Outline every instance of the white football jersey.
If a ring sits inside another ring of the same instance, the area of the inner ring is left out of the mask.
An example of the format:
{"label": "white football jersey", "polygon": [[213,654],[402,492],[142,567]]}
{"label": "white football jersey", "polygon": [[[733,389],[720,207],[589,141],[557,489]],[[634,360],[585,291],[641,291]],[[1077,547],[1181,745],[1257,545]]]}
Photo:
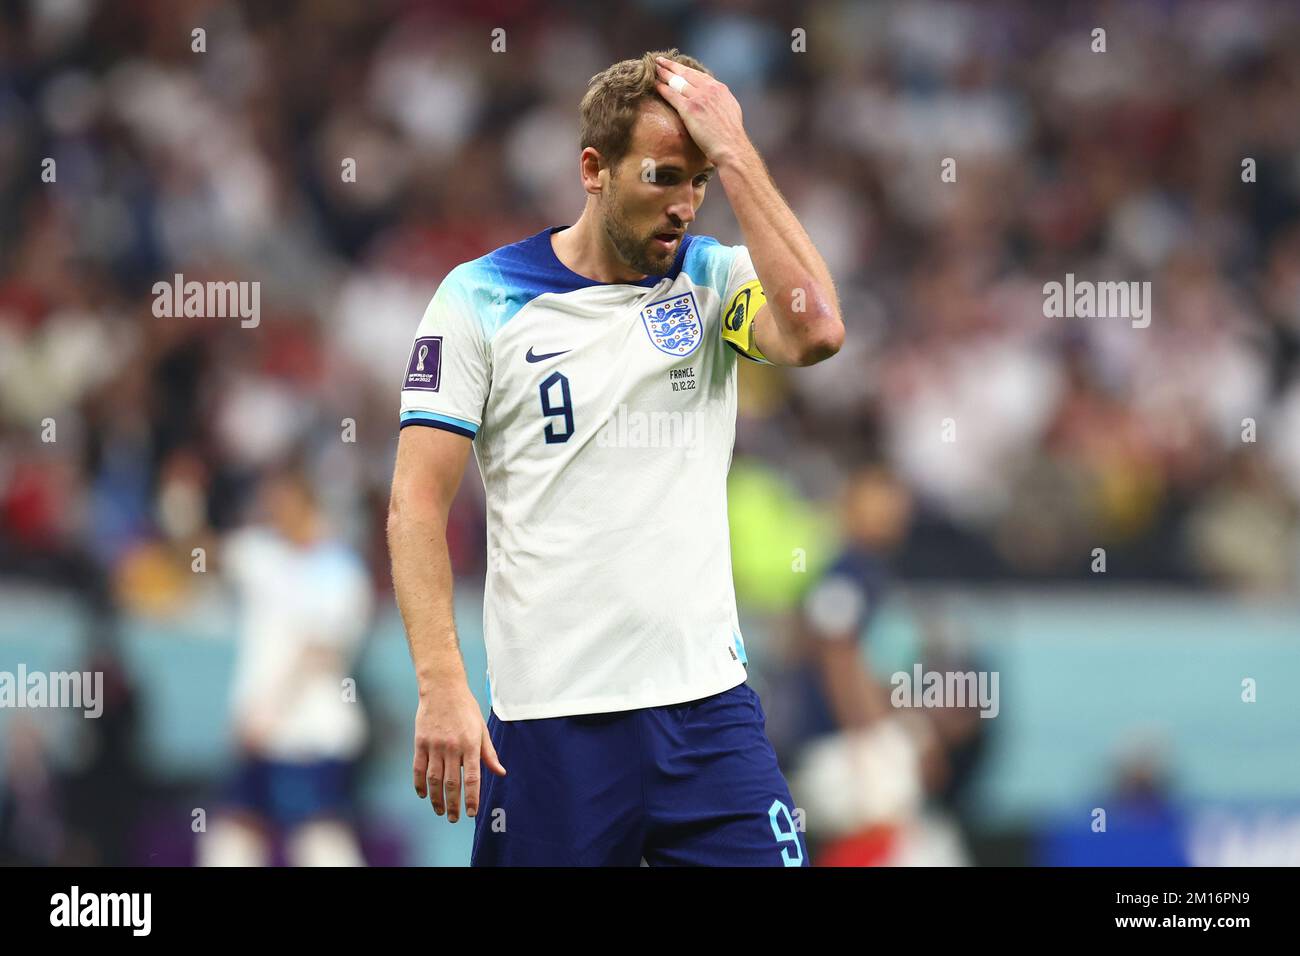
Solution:
{"label": "white football jersey", "polygon": [[[352,664],[364,637],[372,608],[371,581],[361,558],[343,544],[326,540],[309,547],[297,547],[267,527],[250,526],[228,534],[222,550],[223,571],[238,591],[240,606],[239,640],[232,694],[232,711],[242,721],[259,716],[270,721],[264,756],[288,762],[354,758],[363,747],[368,726],[359,704],[345,699],[343,681],[353,675]],[[338,669],[303,669],[303,653],[312,647],[331,648],[338,652]]]}
{"label": "white football jersey", "polygon": [[483,621],[492,707],[500,720],[516,720],[607,712],[684,702],[722,692],[747,679],[731,566],[726,487],[735,433],[738,354],[764,361],[752,342],[752,317],[764,299],[748,251],[706,237],[684,236],[670,273],[636,282],[599,283],[577,275],[559,261],[550,242],[558,226],[454,268],[440,285],[419,325],[403,381],[400,427],[423,424],[471,437],[486,493],[488,562]]}

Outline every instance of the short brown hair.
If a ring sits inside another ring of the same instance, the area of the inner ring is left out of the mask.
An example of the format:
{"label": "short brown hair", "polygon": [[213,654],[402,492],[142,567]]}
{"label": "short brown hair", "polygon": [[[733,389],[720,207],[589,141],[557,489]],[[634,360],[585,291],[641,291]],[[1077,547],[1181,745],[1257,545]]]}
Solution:
{"label": "short brown hair", "polygon": [[612,165],[622,158],[630,148],[632,129],[644,101],[651,99],[667,104],[655,88],[658,81],[655,58],[660,56],[713,76],[701,62],[674,49],[663,51],[650,51],[637,58],[618,62],[592,77],[580,106],[581,127],[580,148],[593,147],[599,152],[605,165]]}

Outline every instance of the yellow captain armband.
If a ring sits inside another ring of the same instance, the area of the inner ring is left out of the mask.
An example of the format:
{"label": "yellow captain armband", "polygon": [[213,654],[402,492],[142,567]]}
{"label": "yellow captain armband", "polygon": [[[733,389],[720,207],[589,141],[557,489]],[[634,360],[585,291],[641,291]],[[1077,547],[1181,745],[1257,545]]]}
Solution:
{"label": "yellow captain armband", "polygon": [[739,288],[726,304],[723,312],[722,325],[722,338],[743,355],[760,362],[767,362],[754,340],[753,321],[757,313],[766,303],[766,298],[760,282],[756,280],[747,283]]}

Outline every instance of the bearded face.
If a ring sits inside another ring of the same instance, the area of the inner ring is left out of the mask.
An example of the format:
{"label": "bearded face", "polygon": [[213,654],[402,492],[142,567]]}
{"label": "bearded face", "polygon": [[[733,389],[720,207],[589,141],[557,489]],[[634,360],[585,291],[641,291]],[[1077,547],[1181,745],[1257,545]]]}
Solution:
{"label": "bearded face", "polygon": [[713,168],[688,134],[674,110],[653,102],[638,117],[627,154],[610,169],[608,182],[602,195],[601,208],[605,232],[622,261],[638,273],[653,276],[665,274],[671,267],[683,237],[701,203]]}

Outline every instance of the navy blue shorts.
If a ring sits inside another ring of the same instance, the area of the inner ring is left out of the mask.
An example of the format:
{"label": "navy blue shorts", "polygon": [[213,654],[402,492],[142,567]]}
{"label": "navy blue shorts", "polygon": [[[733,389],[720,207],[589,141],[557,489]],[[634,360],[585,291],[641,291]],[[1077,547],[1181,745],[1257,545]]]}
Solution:
{"label": "navy blue shorts", "polygon": [[680,704],[603,714],[511,721],[489,714],[488,731],[507,775],[501,778],[484,767],[472,856],[473,866],[638,866],[644,858],[649,865],[732,866],[808,866],[806,847],[787,784],[765,733],[766,718],[756,693],[746,683],[719,694]]}
{"label": "navy blue shorts", "polygon": [[350,763],[333,758],[301,763],[292,763],[253,758],[247,758],[241,763],[225,794],[225,802],[228,809],[251,813],[278,827],[289,828],[319,817],[345,817],[349,809],[349,783]]}

